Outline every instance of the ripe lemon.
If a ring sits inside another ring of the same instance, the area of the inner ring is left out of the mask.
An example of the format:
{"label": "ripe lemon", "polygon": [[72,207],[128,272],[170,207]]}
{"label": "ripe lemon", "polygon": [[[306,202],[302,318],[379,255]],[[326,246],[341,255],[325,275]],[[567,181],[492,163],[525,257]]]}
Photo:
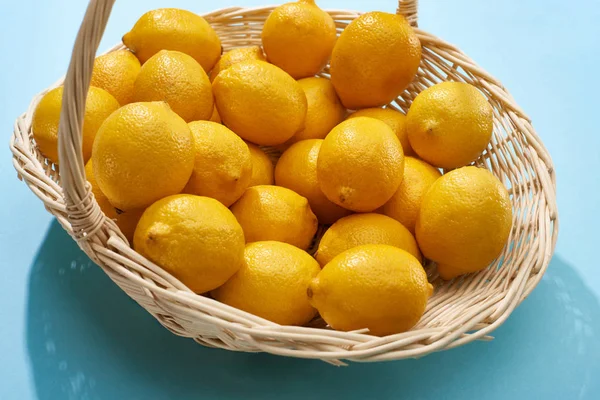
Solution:
{"label": "ripe lemon", "polygon": [[189,11],[172,8],[163,8],[147,12],[137,21],[131,31],[123,36],[123,43],[144,63],[161,50],[173,50],[185,53],[193,57],[203,68],[207,72],[211,70],[218,60],[222,50],[220,40],[213,28],[209,25],[205,19]]}
{"label": "ripe lemon", "polygon": [[492,108],[482,93],[470,84],[459,82],[442,82],[423,91],[415,98],[407,114],[407,129],[410,142],[415,152],[424,160],[437,167],[450,169],[464,166],[474,161],[483,151],[487,146],[491,138],[493,127],[493,113]]}
{"label": "ripe lemon", "polygon": [[319,153],[323,140],[317,139],[305,140],[295,143],[282,154],[277,163],[275,170],[275,181],[278,186],[286,187],[307,198],[311,209],[322,224],[330,224],[342,217],[351,214],[349,211],[333,203],[327,199],[321,190],[317,178],[317,161]]}
{"label": "ripe lemon", "polygon": [[322,318],[335,330],[349,331],[368,328],[371,334],[382,336],[408,331],[419,321],[425,310],[427,301],[433,290],[421,265],[411,254],[399,248],[382,244],[371,244],[353,248],[342,253],[329,262],[311,283],[308,292],[312,305],[318,309]]}
{"label": "ripe lemon", "polygon": [[123,212],[117,215],[115,219],[117,225],[132,246],[133,242],[134,232],[145,209],[141,209],[136,209]]}
{"label": "ripe lemon", "polygon": [[250,60],[237,63],[223,71],[214,79],[213,88],[216,104],[223,123],[244,139],[256,144],[270,146],[282,144],[303,128],[307,109],[307,101],[301,86],[292,78],[281,69],[262,61],[254,61]]}
{"label": "ripe lemon", "polygon": [[415,33],[404,17],[398,15],[380,12],[370,12],[360,16],[349,24],[341,34],[333,50],[330,70],[331,80],[344,106],[350,109],[374,107],[385,105],[401,94],[414,79],[421,59],[421,44]]}
{"label": "ripe lemon", "polygon": [[396,192],[388,202],[383,206],[381,211],[386,215],[393,218],[401,223],[414,234],[417,217],[421,206],[421,202],[425,194],[430,187],[441,175],[440,171],[423,161],[412,157],[405,157],[404,178]]}
{"label": "ripe lemon", "polygon": [[387,216],[373,213],[367,213],[365,214],[355,214],[342,218],[332,225],[324,234],[319,244],[315,257],[321,265],[325,265],[340,253],[355,247],[368,244],[386,244],[400,248],[408,252],[421,262],[421,255],[414,236],[401,223]]}
{"label": "ripe lemon", "polygon": [[328,79],[312,77],[302,79],[298,81],[306,96],[307,100],[307,111],[304,129],[296,133],[288,142],[290,144],[301,140],[314,139],[322,139],[338,124],[343,120],[346,113],[346,110],[341,103],[331,83]]}
{"label": "ripe lemon", "polygon": [[95,178],[93,171],[92,160],[89,160],[85,166],[85,172],[87,181],[91,184],[91,190],[100,208],[106,216],[111,219],[116,219],[117,215],[117,211],[114,206],[110,203],[108,199],[100,189]]}
{"label": "ripe lemon", "polygon": [[188,124],[194,137],[195,158],[194,169],[191,176],[184,190],[187,193],[214,198],[228,207],[236,201],[248,187],[252,174],[252,163],[249,149],[244,141],[223,125],[208,121],[196,121]]}
{"label": "ripe lemon", "polygon": [[316,315],[316,311],[310,304],[306,292],[310,282],[321,271],[318,263],[306,252],[286,243],[271,241],[265,241],[247,244],[244,254],[244,263],[237,273],[222,286],[212,292],[213,297],[217,300],[252,314],[282,325],[302,325],[307,323]]}
{"label": "ripe lemon", "polygon": [[210,74],[210,81],[213,82],[216,77],[221,71],[226,69],[236,63],[247,60],[256,60],[267,61],[260,46],[251,46],[249,47],[244,47],[232,49],[224,54],[223,55],[212,70]]}
{"label": "ripe lemon", "polygon": [[141,68],[139,60],[127,49],[119,50],[97,57],[94,63],[91,80],[91,85],[108,91],[122,105],[128,104],[133,101],[133,94],[134,84],[139,74]]}
{"label": "ripe lemon", "polygon": [[202,293],[215,289],[227,281],[243,265],[244,249],[244,236],[241,228],[230,211],[217,200],[200,196],[181,194],[163,198],[146,209],[139,222],[134,235],[134,249],[142,255],[163,268],[178,279],[196,293]]}
{"label": "ripe lemon", "polygon": [[250,151],[252,164],[252,175],[249,186],[266,185],[274,185],[274,167],[273,163],[267,154],[257,146],[251,143],[247,143]]}
{"label": "ripe lemon", "polygon": [[384,122],[369,117],[357,117],[342,122],[331,131],[322,144],[318,159],[317,168],[319,185],[323,192],[330,201],[350,210],[360,212],[370,212],[385,204],[395,192],[400,184],[403,176],[404,158],[402,147],[397,137]]}
{"label": "ripe lemon", "polygon": [[93,149],[93,164],[94,174],[100,188],[114,206],[123,211],[144,208],[164,197],[181,192],[191,176],[194,164],[194,154],[193,137],[188,125],[163,102],[152,102],[148,103],[132,103],[122,107],[109,117],[98,132]]}
{"label": "ripe lemon", "polygon": [[[63,93],[63,86],[51,90],[42,97],[34,112],[32,120],[32,126],[33,136],[41,153],[53,163],[58,163],[58,131]],[[87,162],[91,156],[93,144],[98,130],[106,118],[119,108],[119,104],[116,99],[105,90],[91,86],[87,95],[83,126],[83,142],[82,146],[84,162]]]}
{"label": "ripe lemon", "polygon": [[268,60],[288,73],[296,79],[312,76],[318,73],[327,63],[337,38],[335,23],[331,16],[317,6],[313,0],[300,0],[296,2],[284,4],[274,9],[265,22],[262,33],[262,41]]}
{"label": "ripe lemon", "polygon": [[213,111],[209,120],[210,121],[221,124],[222,122],[216,106],[214,106],[213,109]]}
{"label": "ripe lemon", "polygon": [[181,52],[161,50],[143,65],[134,86],[134,98],[136,102],[149,101],[166,101],[172,109],[187,122],[209,119],[213,113],[214,105],[211,85],[207,75],[200,65],[190,56]]}
{"label": "ripe lemon", "polygon": [[91,186],[91,189],[98,204],[103,213],[109,218],[114,220],[121,231],[123,233],[130,243],[133,243],[133,235],[138,222],[144,210],[143,209],[133,210],[125,212],[118,212],[110,203],[108,199],[100,189],[95,179],[93,171],[92,160],[89,160],[85,166],[86,177]]}
{"label": "ripe lemon", "polygon": [[438,270],[442,279],[450,279],[462,274],[478,271],[486,267],[500,254],[508,239],[512,224],[512,209],[508,192],[498,179],[488,171],[475,167],[463,167],[450,172],[435,181],[423,198],[416,226],[416,235],[418,243],[425,257],[438,263]]}
{"label": "ripe lemon", "polygon": [[306,198],[286,188],[275,186],[260,185],[248,188],[237,202],[232,206],[231,210],[244,230],[245,237],[247,242],[273,240],[291,244],[302,249],[308,249],[317,228],[317,219],[311,210]]}
{"label": "ripe lemon", "polygon": [[365,109],[359,110],[351,114],[348,118],[353,118],[361,116],[374,118],[385,122],[394,132],[402,145],[404,154],[406,156],[410,156],[415,154],[410,144],[406,127],[406,116],[400,112],[390,108],[369,108]]}

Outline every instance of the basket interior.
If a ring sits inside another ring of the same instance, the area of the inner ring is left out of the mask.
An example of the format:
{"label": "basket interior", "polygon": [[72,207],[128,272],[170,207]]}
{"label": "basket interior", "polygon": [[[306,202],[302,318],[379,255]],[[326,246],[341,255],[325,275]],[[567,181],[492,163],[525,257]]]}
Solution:
{"label": "basket interior", "polygon": [[[444,326],[448,320],[453,320],[469,312],[471,307],[478,307],[481,301],[493,292],[505,292],[518,273],[520,264],[526,259],[529,252],[536,250],[534,245],[538,240],[539,222],[543,209],[537,201],[542,193],[542,182],[538,179],[536,170],[542,163],[515,119],[527,116],[519,110],[507,108],[505,99],[497,95],[502,91],[502,86],[465,56],[457,57],[454,53],[452,46],[443,46],[440,40],[418,30],[423,49],[422,60],[415,80],[401,96],[387,106],[406,113],[413,99],[423,90],[441,81],[457,81],[470,83],[480,89],[494,108],[494,127],[492,139],[486,150],[474,164],[492,171],[508,189],[513,207],[513,228],[508,244],[500,256],[485,270],[446,282],[440,279],[432,262],[426,265],[429,280],[434,284],[435,292],[428,304],[427,311],[414,330],[426,327]],[[209,20],[221,38],[225,51],[234,48],[261,44],[261,34],[264,16],[245,13],[234,17],[216,15]],[[333,14],[339,34],[357,15],[342,12]],[[329,78],[329,65],[319,75]],[[275,148],[268,151],[275,159],[279,154]],[[542,265],[536,265],[531,274],[536,275]],[[449,300],[458,296],[460,300],[449,305]],[[231,26],[239,28],[232,33]]]}

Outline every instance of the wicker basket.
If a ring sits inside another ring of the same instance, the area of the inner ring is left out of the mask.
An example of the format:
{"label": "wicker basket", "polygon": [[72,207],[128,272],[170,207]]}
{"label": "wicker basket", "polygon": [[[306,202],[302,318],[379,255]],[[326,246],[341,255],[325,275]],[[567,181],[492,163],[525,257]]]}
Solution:
{"label": "wicker basket", "polygon": [[[422,90],[440,81],[448,80],[468,82],[476,86],[486,95],[494,110],[494,131],[491,143],[476,164],[492,171],[508,188],[514,210],[513,229],[507,246],[499,258],[486,270],[447,282],[439,279],[432,264],[425,267],[436,290],[420,323],[409,332],[377,338],[365,332],[339,332],[328,329],[319,318],[305,327],[281,326],[191,292],[182,283],[131,249],[114,222],[103,215],[93,197],[85,177],[81,146],[81,125],[94,57],[110,13],[114,0],[91,0],[78,35],[66,78],[59,138],[60,171],[40,154],[32,137],[31,128],[32,113],[44,92],[34,98],[27,112],[17,119],[10,145],[18,174],[92,260],[100,266],[112,280],[174,334],[192,338],[202,345],[246,352],[262,352],[295,357],[320,359],[338,365],[344,360],[367,362],[420,357],[432,352],[456,347],[474,340],[490,340],[488,334],[501,325],[515,308],[538,284],[549,263],[557,239],[558,225],[555,197],[555,177],[551,159],[527,117],[500,83],[455,47],[424,31],[416,29],[423,47],[422,62],[415,82],[390,106],[406,112],[413,98]],[[236,8],[220,10],[204,15],[220,36],[224,49],[259,44],[262,25],[273,7]],[[339,32],[361,13],[353,11],[330,10]],[[417,0],[403,0],[398,9],[416,28]],[[109,51],[123,48],[122,43]]]}

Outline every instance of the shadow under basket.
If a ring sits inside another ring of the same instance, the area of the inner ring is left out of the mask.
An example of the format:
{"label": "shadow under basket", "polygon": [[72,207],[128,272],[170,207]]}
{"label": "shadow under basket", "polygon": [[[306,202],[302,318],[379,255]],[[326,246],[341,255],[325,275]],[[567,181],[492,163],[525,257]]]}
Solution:
{"label": "shadow under basket", "polygon": [[[26,112],[17,119],[10,145],[14,164],[19,176],[85,252],[121,288],[174,334],[192,338],[202,345],[238,351],[261,352],[303,358],[320,359],[336,365],[343,365],[342,360],[369,362],[421,357],[432,352],[453,348],[475,340],[491,340],[489,334],[504,322],[515,308],[538,284],[549,263],[557,240],[558,224],[555,194],[555,177],[551,158],[527,117],[500,83],[454,46],[416,27],[417,0],[400,1],[398,10],[414,27],[422,45],[422,60],[417,76],[407,90],[388,106],[406,112],[415,96],[424,89],[444,80],[467,82],[480,89],[493,107],[494,127],[492,141],[475,164],[491,171],[508,188],[513,208],[513,228],[507,245],[497,260],[484,270],[449,281],[440,280],[433,265],[426,266],[430,282],[434,285],[435,291],[420,322],[411,331],[378,338],[365,331],[341,332],[328,329],[319,318],[304,327],[282,326],[193,293],[175,278],[133,250],[114,222],[104,216],[92,195],[85,176],[81,147],[81,129],[86,96],[96,51],[115,0],[91,0],[77,38],[66,78],[52,86],[65,85],[59,137],[60,171],[40,154],[33,139],[31,128],[32,115],[39,100],[50,88],[35,97]],[[274,7],[241,8],[233,7],[202,15],[216,30],[226,51],[236,47],[260,45],[262,25]],[[328,12],[335,20],[339,33],[361,12],[332,10]],[[124,48],[121,44],[108,51]],[[321,75],[329,76],[327,67]]]}

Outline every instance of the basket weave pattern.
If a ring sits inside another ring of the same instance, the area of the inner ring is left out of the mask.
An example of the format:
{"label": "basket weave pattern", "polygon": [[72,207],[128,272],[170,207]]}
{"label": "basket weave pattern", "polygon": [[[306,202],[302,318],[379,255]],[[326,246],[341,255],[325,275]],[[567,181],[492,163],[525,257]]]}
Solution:
{"label": "basket weave pattern", "polygon": [[[429,279],[436,288],[422,319],[411,331],[380,338],[364,332],[338,332],[326,328],[322,320],[316,319],[305,327],[281,326],[191,292],[182,283],[131,249],[114,222],[103,215],[93,197],[85,177],[81,148],[81,128],[86,96],[95,55],[114,0],[91,0],[76,41],[67,76],[52,86],[65,85],[59,137],[60,172],[39,153],[31,133],[32,114],[39,100],[50,88],[35,97],[27,111],[16,120],[10,145],[13,153],[13,163],[20,177],[86,253],[110,278],[168,329],[178,335],[189,337],[206,346],[249,352],[263,352],[296,357],[321,359],[340,366],[344,360],[367,362],[417,357],[477,340],[490,340],[488,334],[504,322],[513,310],[536,287],[548,265],[557,239],[558,223],[555,196],[555,175],[550,157],[527,117],[500,83],[477,65],[457,48],[416,27],[417,0],[400,1],[398,12],[406,16],[415,28],[423,47],[422,60],[415,82],[389,106],[406,112],[415,96],[425,88],[446,80],[467,82],[480,88],[494,109],[494,129],[492,141],[476,164],[493,172],[508,188],[513,206],[513,228],[507,246],[499,258],[486,270],[447,282],[440,280],[433,265],[426,265]],[[220,10],[204,15],[220,37],[225,51],[237,47],[260,44],[262,25],[274,7],[236,8]],[[329,10],[340,32],[361,13],[353,11]],[[123,48],[122,43],[109,51]],[[329,76],[326,68],[321,75]]]}

